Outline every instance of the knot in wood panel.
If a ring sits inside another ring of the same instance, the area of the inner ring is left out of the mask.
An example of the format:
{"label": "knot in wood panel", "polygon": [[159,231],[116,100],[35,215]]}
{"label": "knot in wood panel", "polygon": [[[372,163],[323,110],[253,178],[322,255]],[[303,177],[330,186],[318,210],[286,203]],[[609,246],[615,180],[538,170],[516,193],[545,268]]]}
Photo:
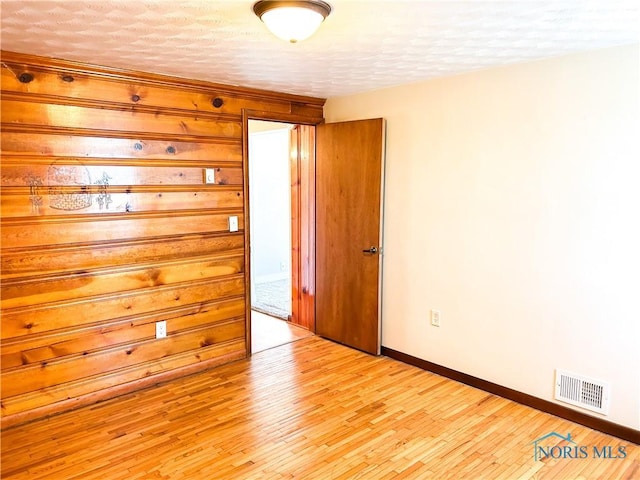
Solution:
{"label": "knot in wood panel", "polygon": [[33,74],[27,72],[23,72],[25,73],[21,73],[18,77],[18,80],[22,83],[27,84],[34,80],[34,78]]}

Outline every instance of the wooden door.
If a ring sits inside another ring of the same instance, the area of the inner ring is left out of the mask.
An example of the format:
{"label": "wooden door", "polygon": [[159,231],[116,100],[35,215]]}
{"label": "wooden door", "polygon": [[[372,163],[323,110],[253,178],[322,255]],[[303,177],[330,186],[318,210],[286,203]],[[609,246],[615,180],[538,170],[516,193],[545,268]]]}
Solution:
{"label": "wooden door", "polygon": [[316,135],[316,334],[376,355],[380,353],[380,321],[382,226],[382,201],[384,138],[384,119],[375,119],[319,125]]}

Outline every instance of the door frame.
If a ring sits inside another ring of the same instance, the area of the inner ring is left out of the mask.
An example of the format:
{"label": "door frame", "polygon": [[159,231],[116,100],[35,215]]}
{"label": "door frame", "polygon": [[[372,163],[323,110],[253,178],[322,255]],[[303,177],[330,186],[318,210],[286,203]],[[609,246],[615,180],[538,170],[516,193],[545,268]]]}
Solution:
{"label": "door frame", "polygon": [[[298,134],[296,148],[296,162],[292,162],[292,172],[295,176],[292,180],[292,194],[298,197],[292,203],[292,289],[294,293],[292,308],[292,318],[296,319],[295,323],[304,327],[315,333],[315,184],[315,128],[309,128],[306,135]],[[309,118],[291,114],[267,112],[256,110],[242,109],[242,156],[243,178],[244,235],[245,307],[245,338],[247,355],[251,355],[251,252],[250,248],[249,161],[249,120],[257,120],[286,123],[312,127],[322,122],[309,122]],[[302,279],[307,279],[313,284],[301,289]],[[305,182],[301,182],[301,176],[305,176]],[[302,185],[307,185],[303,192]]]}

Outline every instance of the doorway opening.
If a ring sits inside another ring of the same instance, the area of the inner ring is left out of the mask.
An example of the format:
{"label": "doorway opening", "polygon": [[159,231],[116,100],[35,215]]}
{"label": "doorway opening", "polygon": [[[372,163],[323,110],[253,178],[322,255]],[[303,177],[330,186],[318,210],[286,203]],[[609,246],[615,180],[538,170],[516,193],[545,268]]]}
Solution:
{"label": "doorway opening", "polygon": [[293,126],[289,124],[253,120],[249,121],[249,169],[251,225],[251,309],[282,320],[290,320],[292,312],[291,259],[291,199],[290,188],[291,182],[289,152],[289,131]]}
{"label": "doorway opening", "polygon": [[248,120],[248,168],[250,225],[250,279],[251,351],[254,353],[291,342],[310,335],[309,330],[296,325],[298,318],[296,297],[298,289],[297,260],[298,242],[295,236],[297,229],[296,216],[299,192],[297,188],[297,156],[296,125],[286,123],[260,120]]}
{"label": "doorway opening", "polygon": [[[292,292],[291,323],[305,327],[310,332],[378,356],[381,348],[382,240],[382,219],[384,191],[384,155],[385,123],[383,118],[324,124],[297,124],[301,117],[291,114],[275,114],[254,110],[243,110],[243,151],[245,232],[245,297],[251,299],[251,221],[249,165],[249,121],[256,120],[293,123],[295,127],[290,130],[291,199],[291,278]],[[252,317],[251,302],[246,301],[246,352],[252,353]]]}

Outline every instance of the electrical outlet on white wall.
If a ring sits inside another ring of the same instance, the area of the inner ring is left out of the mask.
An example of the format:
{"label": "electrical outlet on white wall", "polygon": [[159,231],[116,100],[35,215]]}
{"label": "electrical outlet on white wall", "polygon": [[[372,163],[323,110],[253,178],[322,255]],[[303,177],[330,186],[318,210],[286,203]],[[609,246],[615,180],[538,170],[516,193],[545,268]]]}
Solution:
{"label": "electrical outlet on white wall", "polygon": [[440,327],[441,318],[441,314],[439,310],[431,310],[431,325],[433,326]]}

